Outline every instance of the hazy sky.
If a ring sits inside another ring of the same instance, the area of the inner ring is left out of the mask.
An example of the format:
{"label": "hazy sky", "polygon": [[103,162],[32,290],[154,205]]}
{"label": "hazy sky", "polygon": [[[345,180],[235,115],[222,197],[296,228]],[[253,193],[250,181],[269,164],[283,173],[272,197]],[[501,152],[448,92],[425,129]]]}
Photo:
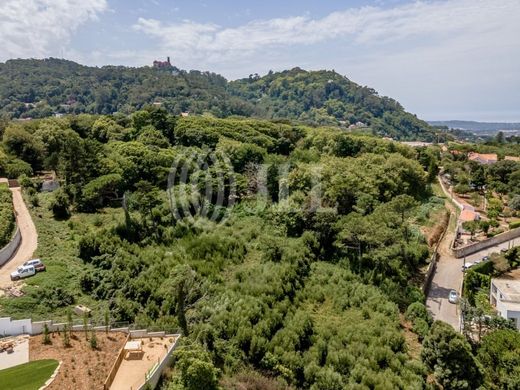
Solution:
{"label": "hazy sky", "polygon": [[231,79],[245,77],[252,73],[264,74],[271,69],[277,71],[297,66],[307,69],[333,69],[360,84],[372,87],[380,93],[397,99],[410,111],[425,119],[468,119],[488,121],[520,121],[520,0],[377,1],[301,0],[232,1],[228,0],[0,0],[0,62],[12,58],[62,57],[90,65],[120,64],[134,66],[149,65],[155,59],[170,56],[174,65],[184,69],[211,70]]}

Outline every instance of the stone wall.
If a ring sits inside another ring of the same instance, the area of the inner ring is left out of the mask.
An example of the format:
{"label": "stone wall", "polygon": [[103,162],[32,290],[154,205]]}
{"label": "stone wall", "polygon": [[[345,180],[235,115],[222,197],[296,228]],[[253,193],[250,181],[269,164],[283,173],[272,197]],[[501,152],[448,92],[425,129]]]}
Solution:
{"label": "stone wall", "polygon": [[472,244],[462,247],[456,248],[452,248],[453,253],[456,258],[461,258],[477,252],[484,249],[497,245],[516,238],[520,237],[520,228],[517,228],[497,235],[493,237],[483,241]]}
{"label": "stone wall", "polygon": [[16,251],[20,245],[21,241],[21,233],[19,228],[17,227],[14,235],[9,243],[0,250],[0,266],[1,266],[11,259],[11,258]]}

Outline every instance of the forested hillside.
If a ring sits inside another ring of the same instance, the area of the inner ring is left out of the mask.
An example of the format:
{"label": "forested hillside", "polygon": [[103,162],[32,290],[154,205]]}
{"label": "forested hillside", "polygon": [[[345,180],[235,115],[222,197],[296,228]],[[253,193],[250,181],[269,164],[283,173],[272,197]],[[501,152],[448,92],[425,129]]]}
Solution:
{"label": "forested hillside", "polygon": [[185,71],[172,67],[158,69],[149,67],[135,68],[107,66],[100,68],[83,66],[70,61],[54,59],[40,60],[10,60],[0,65],[0,114],[8,118],[39,118],[68,113],[111,114],[116,112],[128,114],[149,104],[160,105],[170,113],[178,115],[182,112],[189,112],[193,114],[209,114],[220,118],[234,115],[272,119],[288,119],[311,125],[328,125],[348,127],[357,123],[378,134],[403,139],[437,140],[436,136],[431,126],[404,110],[400,104],[391,98],[381,97],[372,88],[362,87],[333,71],[307,72],[297,68],[279,73],[270,73],[264,77],[252,76],[246,79],[229,82],[221,76],[209,72]]}
{"label": "forested hillside", "polygon": [[375,133],[396,138],[407,138],[432,140],[436,139],[430,125],[411,114],[404,111],[403,107],[395,100],[387,97],[380,97],[374,89],[361,86],[334,71],[319,71],[309,72],[296,68],[291,70],[278,73],[270,73],[262,78],[257,76],[231,82],[230,86],[232,93],[242,97],[254,104],[258,111],[269,118],[285,118],[324,125],[355,124],[359,122],[369,125]]}
{"label": "forested hillside", "polygon": [[[27,280],[23,297],[0,297],[0,314],[17,318],[63,319],[73,305],[84,304],[92,308],[94,321],[105,317],[137,326],[183,332],[182,345],[175,354],[175,366],[162,388],[170,390],[223,389],[301,389],[324,390],[393,388],[424,389],[430,373],[446,388],[476,388],[498,376],[504,381],[514,377],[505,357],[495,351],[496,342],[491,339],[475,354],[466,340],[449,327],[432,321],[424,305],[420,270],[429,258],[429,248],[421,229],[443,214],[443,200],[433,195],[431,185],[438,170],[438,154],[434,148],[417,150],[372,136],[351,134],[332,128],[317,128],[261,120],[171,116],[164,109],[148,108],[126,116],[83,115],[10,123],[3,129],[0,174],[20,178],[38,230],[38,255],[47,266],[47,271]],[[39,193],[41,181],[33,175],[41,170],[55,170],[62,186],[53,193]],[[504,363],[483,367],[480,363],[497,355]]]}

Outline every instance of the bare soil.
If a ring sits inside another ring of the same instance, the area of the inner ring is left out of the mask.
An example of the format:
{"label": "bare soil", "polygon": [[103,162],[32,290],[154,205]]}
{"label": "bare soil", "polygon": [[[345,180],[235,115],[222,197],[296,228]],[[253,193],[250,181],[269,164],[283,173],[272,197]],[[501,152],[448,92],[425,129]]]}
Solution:
{"label": "bare soil", "polygon": [[29,357],[30,361],[44,359],[55,359],[63,362],[55,379],[47,389],[52,390],[103,389],[104,382],[120,350],[124,345],[127,335],[123,333],[111,333],[107,336],[102,332],[96,333],[98,347],[95,351],[90,347],[90,342],[85,340],[85,334],[81,332],[74,332],[70,341],[72,346],[65,348],[63,344],[63,336],[53,332],[51,337],[52,345],[46,345],[42,344],[43,335],[31,337],[30,342]]}

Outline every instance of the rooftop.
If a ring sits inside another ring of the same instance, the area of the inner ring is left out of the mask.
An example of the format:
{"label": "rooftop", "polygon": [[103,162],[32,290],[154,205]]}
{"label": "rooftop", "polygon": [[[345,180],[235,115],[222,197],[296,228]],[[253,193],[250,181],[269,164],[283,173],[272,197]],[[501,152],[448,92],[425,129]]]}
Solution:
{"label": "rooftop", "polygon": [[468,209],[463,209],[459,217],[459,220],[463,222],[472,221],[474,221],[478,219],[478,213],[475,212],[475,211]]}
{"label": "rooftop", "polygon": [[487,154],[471,152],[468,155],[468,159],[473,160],[477,160],[494,161],[498,161],[498,157],[496,153]]}
{"label": "rooftop", "polygon": [[504,299],[511,302],[520,303],[520,268],[515,270],[507,273],[499,277],[492,279],[492,283],[498,288],[504,297]]}

